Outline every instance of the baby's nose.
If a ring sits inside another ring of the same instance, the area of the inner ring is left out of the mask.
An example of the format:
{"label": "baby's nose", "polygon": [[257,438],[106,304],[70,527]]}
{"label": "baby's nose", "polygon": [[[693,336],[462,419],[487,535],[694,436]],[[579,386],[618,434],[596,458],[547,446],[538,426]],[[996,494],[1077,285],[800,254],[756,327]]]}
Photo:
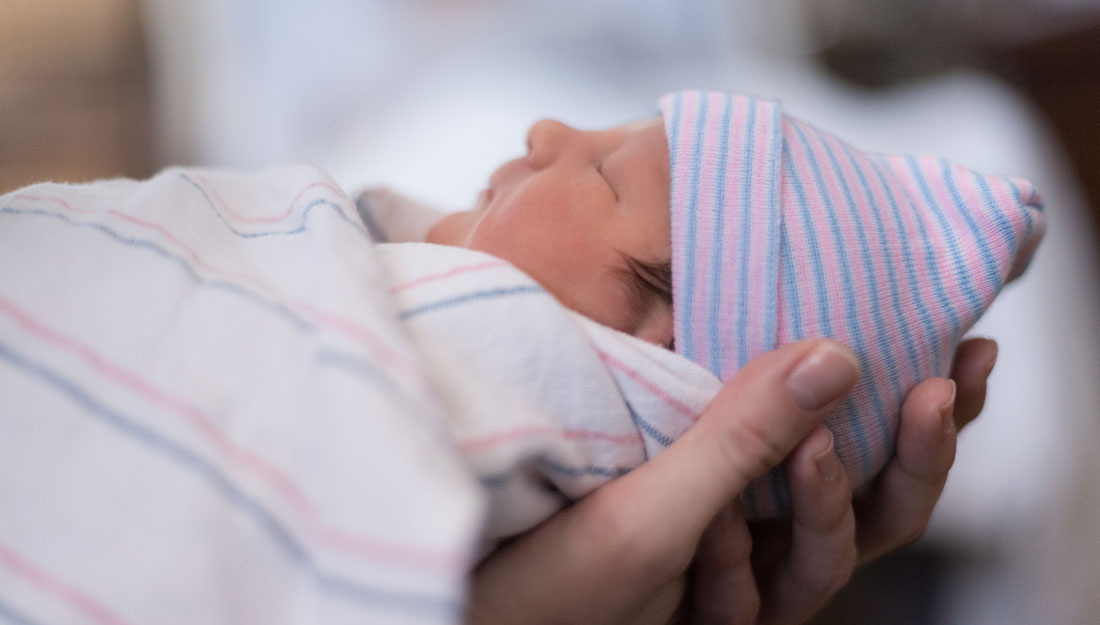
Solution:
{"label": "baby's nose", "polygon": [[532,168],[539,169],[546,167],[554,161],[564,142],[570,133],[576,131],[570,127],[553,119],[543,119],[533,124],[529,130],[527,136],[528,159]]}

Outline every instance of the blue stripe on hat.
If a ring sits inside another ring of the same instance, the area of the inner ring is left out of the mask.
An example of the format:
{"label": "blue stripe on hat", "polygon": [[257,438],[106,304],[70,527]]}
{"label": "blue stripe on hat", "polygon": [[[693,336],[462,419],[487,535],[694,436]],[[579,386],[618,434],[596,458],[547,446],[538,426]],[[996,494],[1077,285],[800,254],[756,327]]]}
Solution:
{"label": "blue stripe on hat", "polygon": [[[877,209],[874,196],[863,170],[859,165],[850,147],[846,144],[841,144],[858,178],[871,213],[875,221],[876,232],[880,240],[885,244],[889,239],[880,213]],[[906,315],[902,305],[898,285],[900,278],[891,254],[887,253],[884,256],[889,277],[888,283],[890,290],[891,300],[895,312],[899,319],[905,319]],[[902,322],[898,324],[902,334],[908,360],[914,376],[922,375],[916,345],[907,323]],[[902,241],[907,239],[895,203],[893,206],[895,218],[902,233]],[[908,246],[900,246],[907,257],[909,256]],[[893,200],[888,189],[884,190],[893,205]],[[909,259],[910,279],[912,284],[913,277],[911,271],[911,259]],[[915,300],[923,307],[923,303],[918,296]]]}
{"label": "blue stripe on hat", "polygon": [[[1035,205],[1033,203],[1038,193],[1037,189],[1033,188],[1028,198],[1024,202],[1023,213],[1026,223],[1025,239],[1030,237],[1033,233],[1035,221],[1031,209],[1033,208],[1040,212],[1044,211],[1041,204]],[[1011,178],[1002,178],[1011,188],[1016,198],[1022,197],[1020,190]],[[979,176],[980,181],[985,189],[988,193],[988,187],[984,177]],[[1015,247],[1012,252],[1015,253]]]}
{"label": "blue stripe on hat", "polygon": [[[967,209],[951,170],[950,164],[945,160],[941,160],[941,165],[947,186],[952,198],[960,208],[959,213],[961,213],[981,251],[981,262],[990,283],[994,285],[994,294],[1003,286],[1003,279],[995,264],[995,259],[984,234],[974,218],[971,211]],[[998,205],[991,196],[984,197],[989,203],[988,211],[993,213],[992,217],[999,222],[998,232],[1014,252],[1015,245],[1011,228],[1005,219]]]}
{"label": "blue stripe on hat", "polygon": [[694,146],[695,148],[691,163],[692,173],[692,182],[690,198],[687,205],[687,235],[685,260],[687,264],[682,273],[685,279],[684,292],[687,297],[681,298],[684,321],[688,324],[683,335],[685,344],[682,351],[687,358],[697,361],[695,354],[694,338],[692,334],[690,321],[693,316],[693,295],[695,291],[695,260],[697,228],[697,207],[699,191],[701,150],[708,105],[707,98],[703,96],[697,113]]}
{"label": "blue stripe on hat", "polygon": [[[935,251],[923,221],[920,216],[922,212],[916,208],[917,204],[909,195],[908,189],[903,189],[906,198],[913,212],[918,228],[926,257],[926,269],[932,281],[938,305],[947,314],[952,327],[952,336],[958,338],[962,332],[962,324],[957,312],[954,308],[952,300],[947,295],[940,274],[940,270],[936,263]],[[935,362],[939,362],[939,351],[937,346],[937,358]],[[937,336],[934,332],[928,336]]]}
{"label": "blue stripe on hat", "polygon": [[[731,112],[733,99],[726,94],[721,124],[716,181],[714,196],[715,218],[711,251],[711,269],[709,291],[706,301],[707,305],[707,319],[706,323],[710,337],[708,346],[710,370],[717,375],[723,376],[721,357],[728,337],[722,337],[718,321],[720,308],[721,296],[725,291],[722,287],[722,251],[724,247],[723,235],[725,211],[724,203],[726,175],[728,160]],[[743,329],[745,324],[737,324]]]}
{"label": "blue stripe on hat", "polygon": [[786,311],[789,316],[787,327],[799,330],[803,325],[801,302],[795,280],[796,270],[793,263],[793,253],[791,249],[789,239],[783,229],[780,239],[780,260],[783,266],[781,271],[786,275],[779,283],[784,292],[784,300]]}
{"label": "blue stripe on hat", "polygon": [[[757,234],[751,230],[753,214],[751,200],[752,185],[750,184],[753,161],[756,157],[755,135],[756,111],[756,99],[750,99],[749,103],[747,136],[744,151],[741,178],[740,233],[738,267],[739,265],[739,281],[742,291],[737,303],[738,310],[737,323],[738,340],[737,367],[743,367],[751,357],[748,348],[747,334],[748,328],[748,298],[744,290],[749,280],[749,251],[751,236]],[[764,210],[772,210],[773,206],[768,206]],[[769,327],[766,320],[765,327]]]}
{"label": "blue stripe on hat", "polygon": [[[837,211],[827,185],[819,162],[815,157],[800,123],[792,122],[791,126],[796,132],[803,147],[806,151],[806,158],[820,190],[833,239],[833,245],[839,258],[839,266],[843,275],[845,316],[846,324],[852,336],[854,350],[857,356],[861,370],[871,371],[870,364],[866,356],[865,340],[859,322],[852,276],[844,241],[837,217]],[[862,426],[855,429],[860,459],[865,477],[873,474],[872,451]],[[884,403],[874,383],[863,386],[870,392],[877,414],[884,414]],[[828,333],[830,337],[835,336],[830,329]],[[806,218],[809,223],[810,218],[807,212]]]}
{"label": "blue stripe on hat", "polygon": [[799,205],[803,219],[807,226],[805,238],[811,250],[809,255],[816,285],[815,293],[820,311],[819,316],[826,334],[832,335],[828,302],[826,296],[825,278],[820,256],[820,251],[813,227],[810,221],[808,203],[804,186],[795,169],[794,159],[788,144],[784,142],[783,155],[788,176]]}
{"label": "blue stripe on hat", "polygon": [[[803,221],[806,225],[805,238],[810,247],[809,255],[814,273],[819,312],[815,319],[820,320],[824,334],[831,337],[836,336],[832,328],[820,250],[815,230],[813,226],[804,185],[796,169],[793,155],[788,144],[784,142],[783,148],[785,167],[795,195],[797,199]],[[860,428],[856,428],[857,443],[863,475],[870,475],[871,465],[866,440]],[[791,327],[795,334],[791,340],[804,339],[804,326],[800,325]],[[852,415],[853,403],[850,395],[843,405],[842,409]],[[866,367],[861,354],[857,352],[861,367]],[[792,126],[798,127],[791,121]],[[805,137],[801,138],[805,144]]]}
{"label": "blue stripe on hat", "polygon": [[[888,340],[885,320],[882,313],[878,282],[874,273],[874,266],[870,257],[870,245],[867,238],[862,213],[853,195],[837,158],[829,142],[822,137],[820,141],[832,165],[836,178],[840,183],[849,208],[859,242],[859,254],[867,279],[867,285],[871,293],[871,315],[874,321],[875,331],[875,342],[882,356],[895,395],[899,397],[904,394],[905,389],[900,377],[897,360]],[[871,391],[876,411],[873,417],[883,441],[890,441],[890,421],[894,406],[888,406],[879,393],[877,386],[873,381],[868,386]],[[847,290],[850,296],[849,314],[856,314],[854,309],[855,299],[852,284],[849,280]],[[890,268],[888,280],[892,285],[897,278]],[[858,317],[852,318],[858,328]],[[859,166],[854,164],[854,169],[858,172]],[[838,246],[843,246],[838,238]]]}
{"label": "blue stripe on hat", "polygon": [[[1024,208],[1023,213],[1026,223],[1026,227],[1025,238],[1030,237],[1033,231],[1034,225],[1034,218],[1031,213],[1032,203],[1037,193],[1037,189],[1032,189],[1032,192],[1024,202],[1028,206]],[[1010,186],[1016,198],[1022,197],[1019,187],[1009,178],[1003,178],[1006,184]],[[991,198],[992,194],[987,184],[984,176],[977,176],[983,189],[983,194]],[[1041,205],[1033,207],[1042,212],[1043,209]],[[1012,247],[1013,255],[1017,248]],[[1012,240],[1015,244],[1015,239]]]}
{"label": "blue stripe on hat", "polygon": [[[1014,256],[1017,250],[1020,241],[1016,236],[1011,223],[1004,211],[1000,210],[1001,204],[995,200],[985,176],[973,174],[973,176],[977,181],[981,190],[983,199],[987,201],[990,206],[996,208],[993,216],[1000,226],[998,230],[1010,252],[1010,256]],[[1022,211],[1027,227],[1027,233],[1030,234],[1033,222],[1033,218],[1030,211],[1025,206]],[[1021,195],[1019,189],[1011,180],[1002,178],[1013,189],[1013,200],[1019,203]]]}
{"label": "blue stripe on hat", "polygon": [[[883,163],[877,159],[870,159],[871,165],[888,200],[895,220],[902,234],[902,240],[907,241],[911,239],[904,222],[899,205],[882,169]],[[921,320],[925,337],[936,336],[934,323],[925,300],[917,294],[914,299],[917,305],[918,316]],[[901,247],[907,278],[910,284],[916,287],[921,283],[916,273],[915,264],[909,245],[902,245]],[[932,341],[932,356],[933,362],[939,362],[940,350],[938,342]],[[927,250],[927,238],[924,237],[925,245]],[[918,373],[923,374],[922,370],[918,368]],[[915,217],[918,223],[920,223],[919,217]]]}
{"label": "blue stripe on hat", "polygon": [[[910,168],[914,175],[924,197],[933,214],[938,221],[953,262],[953,269],[958,276],[963,294],[971,308],[971,318],[976,319],[982,311],[982,303],[972,283],[960,250],[955,232],[948,223],[942,207],[935,199],[932,194],[925,176],[920,169],[915,157],[909,154],[906,158]],[[953,336],[957,338],[961,336],[962,330],[961,324],[955,324]]]}
{"label": "blue stripe on hat", "polygon": [[[779,168],[774,167],[769,170],[771,178],[768,180],[769,196],[764,212],[769,222],[770,237],[782,232],[782,213],[778,204],[778,191],[782,179]],[[764,349],[773,349],[777,342],[778,318],[778,296],[770,296],[767,303],[764,324]],[[782,145],[782,114],[779,106],[772,105],[772,125],[770,129],[773,139],[767,146],[773,149]],[[778,271],[777,253],[766,254],[766,269],[769,284],[778,284]],[[764,154],[770,164],[778,162],[778,155],[771,153]],[[776,241],[772,250],[779,248]]]}
{"label": "blue stripe on hat", "polygon": [[[867,232],[864,222],[864,211],[860,210],[858,203],[849,186],[832,146],[822,139],[823,145],[842,188],[853,220],[856,224],[856,234],[859,239],[859,255],[862,262],[871,294],[871,316],[875,321],[875,327],[879,351],[883,354],[894,392],[900,395],[905,392],[898,369],[898,360],[894,358],[894,353],[887,338],[887,322],[882,317],[882,309],[878,281],[875,276],[875,265],[871,261],[871,246],[867,239]],[[887,270],[889,283],[893,285],[897,278],[893,272],[893,266],[889,265]],[[853,168],[859,173],[859,165],[853,162]],[[886,418],[890,413],[879,413],[879,417]],[[870,206],[875,206],[872,201]]]}

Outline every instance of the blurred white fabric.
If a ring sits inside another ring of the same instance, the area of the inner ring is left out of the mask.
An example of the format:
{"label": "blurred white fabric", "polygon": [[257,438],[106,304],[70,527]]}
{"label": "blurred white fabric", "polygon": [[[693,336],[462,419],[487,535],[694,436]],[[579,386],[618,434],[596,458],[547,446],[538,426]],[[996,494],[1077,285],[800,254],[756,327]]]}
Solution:
{"label": "blurred white fabric", "polygon": [[1007,289],[977,330],[1000,341],[1000,357],[983,417],[962,435],[957,463],[926,539],[973,555],[975,563],[951,582],[950,622],[1011,624],[1100,622],[1100,546],[1093,536],[1100,523],[1100,488],[1090,480],[1100,469],[1092,448],[1100,433],[1100,312],[1097,243],[1091,237],[1082,200],[1065,160],[1041,119],[1020,95],[988,76],[963,72],[883,92],[855,92],[789,51],[807,48],[801,3],[762,0],[685,2],[674,0],[539,3],[535,0],[470,0],[452,3],[318,0],[307,5],[287,3],[146,0],[166,158],[171,160],[248,167],[305,159],[328,169],[347,188],[383,183],[427,201],[454,208],[471,202],[495,165],[521,152],[527,125],[545,115],[582,127],[599,127],[654,113],[659,93],[686,87],[720,88],[782,99],[786,110],[865,149],[938,153],[984,172],[1017,175],[1034,180],[1045,198],[1051,228],[1028,274]]}

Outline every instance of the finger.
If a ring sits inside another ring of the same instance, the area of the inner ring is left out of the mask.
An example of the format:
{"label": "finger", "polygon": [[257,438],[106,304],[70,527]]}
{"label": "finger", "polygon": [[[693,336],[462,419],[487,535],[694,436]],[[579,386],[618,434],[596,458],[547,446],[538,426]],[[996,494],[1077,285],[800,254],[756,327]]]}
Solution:
{"label": "finger", "polygon": [[902,408],[895,456],[887,466],[868,494],[856,502],[859,531],[857,541],[861,562],[871,559],[885,552],[914,541],[922,535],[932,511],[941,493],[955,456],[957,429],[953,416],[955,412],[955,382],[940,378],[932,378],[919,384],[907,396]]}
{"label": "finger", "polygon": [[[682,600],[685,592],[686,578],[678,577],[669,581],[640,603],[633,616],[627,618],[621,621],[630,625],[671,625],[685,622],[683,615],[684,604]],[[516,622],[514,618],[510,622]]]}
{"label": "finger", "polygon": [[[608,483],[489,559],[476,574],[472,605],[507,615],[511,606],[523,605],[555,622],[621,622],[639,602],[688,569],[702,533],[721,509],[755,478],[782,460],[850,390],[859,374],[855,355],[835,341],[815,339],[790,344],[754,359],[725,384],[691,429],[668,449],[630,473]],[[577,598],[570,605],[549,599],[563,595]]]}
{"label": "finger", "polygon": [[[630,501],[632,505],[603,511],[606,515],[619,518],[614,525],[616,536],[607,536],[607,524],[592,529],[600,535],[596,540],[627,541],[631,558],[647,552],[685,569],[697,541],[713,518],[755,478],[783,460],[790,452],[850,390],[858,376],[858,365],[853,354],[839,343],[822,338],[794,343],[756,358],[727,381],[693,427],[672,446],[631,473],[599,489],[596,501]],[[678,562],[652,548],[653,534],[648,519],[661,519],[666,552],[686,555],[688,560]],[[650,547],[640,552],[632,546],[645,541]]]}
{"label": "finger", "polygon": [[852,492],[847,475],[834,450],[834,437],[825,426],[819,426],[795,451],[788,462],[793,514],[789,549],[785,557],[777,562],[773,570],[765,572],[767,581],[762,591],[761,623],[776,624],[801,623],[822,608],[828,601],[849,579],[856,563],[855,518],[851,502]]}
{"label": "finger", "polygon": [[976,337],[962,342],[956,352],[951,377],[955,384],[954,406],[949,421],[935,406],[944,407],[951,398],[951,385],[941,380],[928,380],[919,385],[909,395],[903,408],[899,431],[897,455],[871,492],[857,507],[860,530],[858,540],[861,562],[916,539],[923,533],[953,462],[957,432],[975,419],[984,407],[987,379],[995,364],[998,349],[995,341]]}
{"label": "finger", "polygon": [[760,598],[750,558],[753,547],[752,539],[739,504],[735,503],[725,507],[706,530],[700,542],[694,566],[691,623],[732,625],[754,623],[760,606]]}
{"label": "finger", "polygon": [[958,389],[954,418],[959,430],[976,418],[984,406],[987,387],[987,380],[995,364],[998,352],[997,343],[990,339],[976,338],[963,341],[957,349],[950,377],[956,382]]}

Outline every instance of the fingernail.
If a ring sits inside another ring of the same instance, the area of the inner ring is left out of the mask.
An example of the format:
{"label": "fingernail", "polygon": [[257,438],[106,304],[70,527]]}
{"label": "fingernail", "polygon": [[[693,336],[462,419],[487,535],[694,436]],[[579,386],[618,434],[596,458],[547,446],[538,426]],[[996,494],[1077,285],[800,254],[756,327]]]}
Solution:
{"label": "fingernail", "polygon": [[940,407],[940,411],[941,421],[944,433],[949,435],[953,433],[956,428],[954,420],[954,405],[957,387],[954,380],[948,379],[947,381],[950,385],[950,391],[948,400]]}
{"label": "fingernail", "polygon": [[805,410],[810,411],[818,410],[847,392],[858,378],[858,364],[851,352],[833,343],[827,342],[822,344],[805,357],[793,368],[786,381],[786,388],[796,403]]}
{"label": "fingernail", "polygon": [[825,481],[832,481],[838,476],[842,467],[839,460],[834,451],[834,436],[828,428],[823,427],[824,434],[816,434],[814,435],[824,439],[821,443],[814,442],[820,445],[820,449],[813,457],[816,469],[821,477]]}

